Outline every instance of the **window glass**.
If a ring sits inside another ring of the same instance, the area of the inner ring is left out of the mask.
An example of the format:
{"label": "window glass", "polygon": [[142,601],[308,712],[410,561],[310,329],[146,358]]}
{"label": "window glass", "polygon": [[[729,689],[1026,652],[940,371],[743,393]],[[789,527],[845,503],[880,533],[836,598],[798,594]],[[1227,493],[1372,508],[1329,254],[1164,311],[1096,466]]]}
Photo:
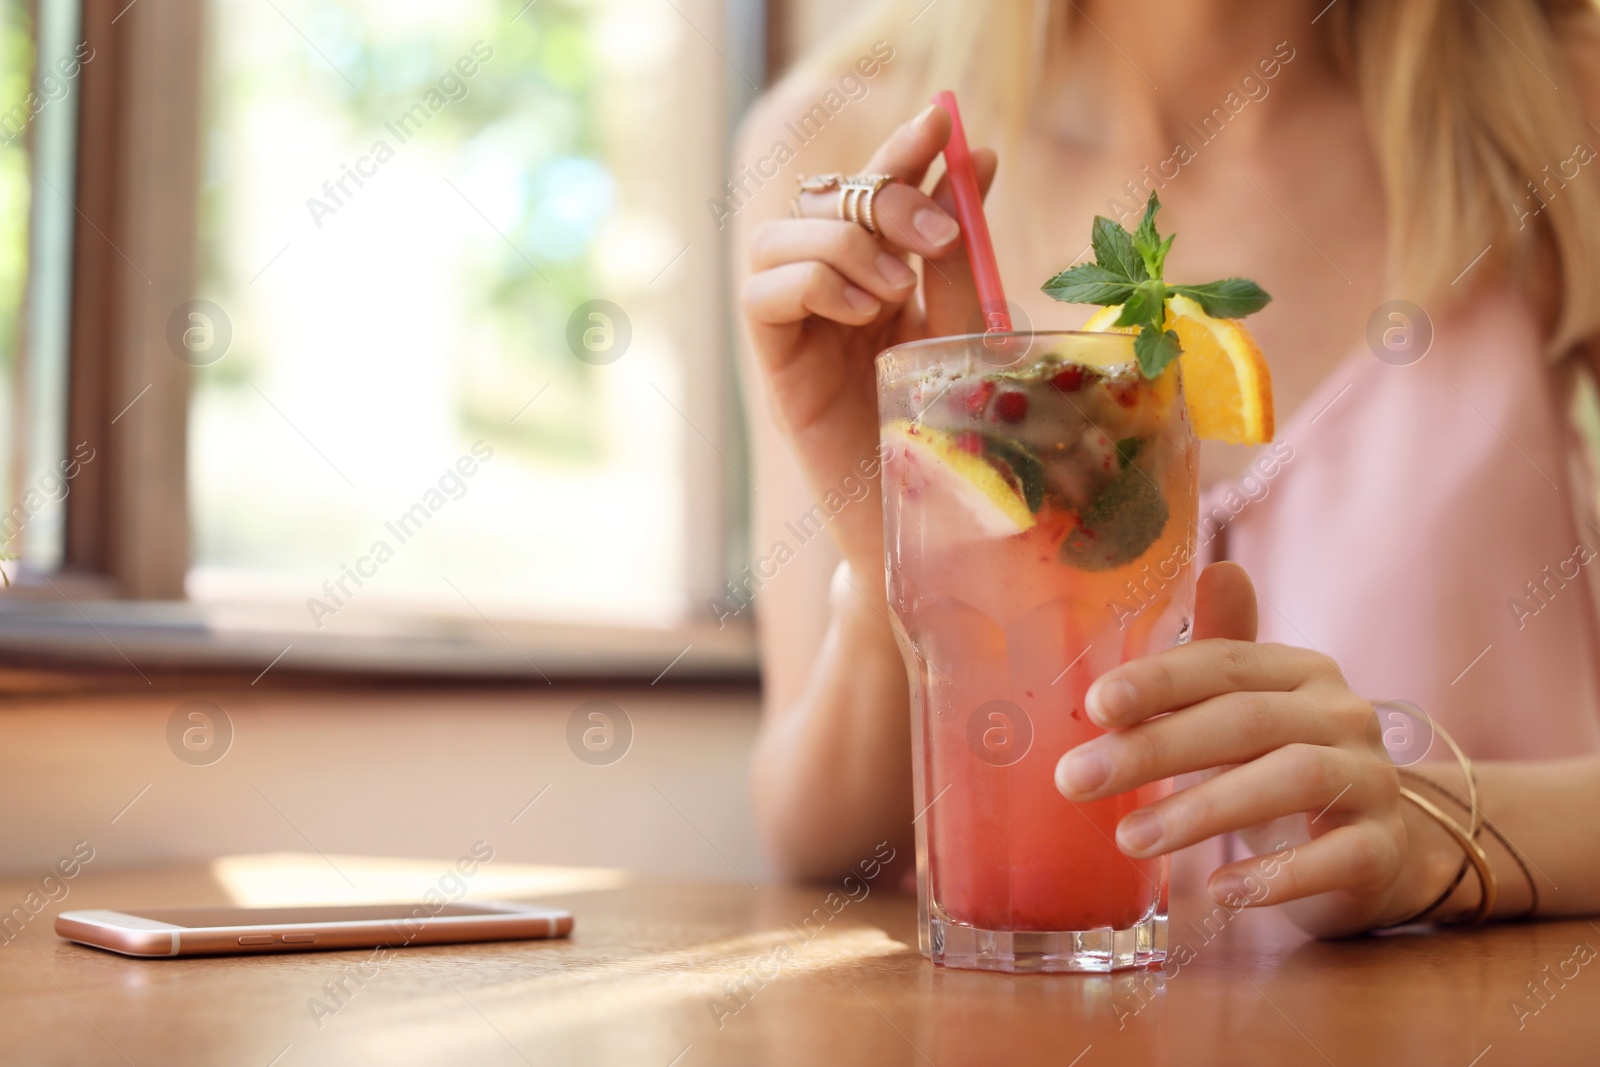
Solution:
{"label": "window glass", "polygon": [[694,436],[701,421],[687,398],[692,361],[712,358],[691,327],[716,320],[717,246],[694,231],[710,168],[721,166],[721,115],[692,107],[718,75],[689,19],[711,20],[717,8],[633,0],[578,4],[552,0],[343,0],[211,0],[204,144],[200,299],[186,313],[195,372],[189,438],[193,596],[209,600],[272,597],[301,602],[320,627],[401,602],[461,612],[635,623],[675,621],[688,608],[690,465],[722,462]]}
{"label": "window glass", "polygon": [[66,438],[66,402],[72,242],[76,222],[73,202],[76,125],[80,77],[94,52],[80,37],[78,4],[67,2],[32,5],[16,0],[0,0],[0,501],[0,555],[16,559],[5,563],[7,574],[48,572],[61,564],[65,499],[82,464],[68,455],[93,456],[93,445],[69,450]]}

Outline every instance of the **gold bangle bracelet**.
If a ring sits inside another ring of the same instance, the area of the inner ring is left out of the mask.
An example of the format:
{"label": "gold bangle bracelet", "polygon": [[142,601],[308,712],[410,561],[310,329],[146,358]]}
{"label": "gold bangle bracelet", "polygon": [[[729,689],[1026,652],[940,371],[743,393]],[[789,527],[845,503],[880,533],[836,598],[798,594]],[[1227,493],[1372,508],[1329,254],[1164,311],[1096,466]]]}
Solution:
{"label": "gold bangle bracelet", "polygon": [[[1451,897],[1464,879],[1471,865],[1465,851],[1454,878],[1428,903],[1402,919],[1390,924],[1390,928],[1410,925],[1424,919],[1441,906]],[[1416,782],[1430,786],[1434,785],[1428,779],[1405,768],[1400,768],[1396,771],[1402,779]],[[1462,806],[1460,801],[1453,797],[1449,797],[1458,806]]]}
{"label": "gold bangle bracelet", "polygon": [[[1540,903],[1540,895],[1537,882],[1528,864],[1519,851],[1495,825],[1484,816],[1480,818],[1484,828],[1498,841],[1520,870],[1530,890],[1530,902],[1528,908],[1512,918],[1529,918],[1537,913]],[[1422,784],[1458,808],[1467,808],[1467,804],[1444,787],[1409,769],[1403,768],[1398,771],[1403,778]],[[1448,891],[1434,906],[1440,904],[1450,895]],[[1463,858],[1462,875],[1464,875],[1468,862]],[[1418,914],[1417,918],[1433,909],[1429,908]]]}
{"label": "gold bangle bracelet", "polygon": [[1444,739],[1463,771],[1468,791],[1469,822],[1468,835],[1475,839],[1482,827],[1482,814],[1475,770],[1471,761],[1450,733],[1429,716],[1429,723],[1435,734]]}
{"label": "gold bangle bracelet", "polygon": [[[1403,919],[1387,925],[1391,927],[1410,925],[1427,917],[1451,897],[1464,879],[1469,867],[1474,865],[1473,849],[1482,855],[1485,866],[1479,870],[1480,885],[1486,896],[1489,883],[1484,880],[1483,870],[1489,870],[1489,878],[1493,879],[1492,869],[1487,868],[1487,855],[1475,842],[1483,823],[1475,770],[1470,759],[1448,731],[1427,715],[1430,729],[1444,740],[1463,771],[1468,793],[1467,808],[1470,825],[1465,831],[1444,812],[1411,790],[1402,788],[1401,792],[1443,825],[1459,845],[1465,838],[1472,848],[1463,847],[1463,858],[1453,879],[1425,906]],[[1438,789],[1434,783],[1401,767],[1399,771],[1402,777],[1411,778]]]}
{"label": "gold bangle bracelet", "polygon": [[[1480,901],[1470,916],[1457,922],[1471,924],[1480,923],[1492,912],[1497,900],[1497,881],[1484,850],[1460,824],[1430,800],[1408,787],[1400,787],[1401,795],[1435,820],[1454,839],[1477,874],[1480,884]],[[1406,925],[1417,920],[1439,905],[1435,904],[1415,917],[1392,925]]]}
{"label": "gold bangle bracelet", "polygon": [[1464,880],[1467,872],[1472,867],[1469,859],[1464,855],[1455,876],[1438,895],[1433,898],[1428,904],[1402,919],[1389,924],[1384,928],[1392,928],[1406,926],[1422,921],[1449,899]]}

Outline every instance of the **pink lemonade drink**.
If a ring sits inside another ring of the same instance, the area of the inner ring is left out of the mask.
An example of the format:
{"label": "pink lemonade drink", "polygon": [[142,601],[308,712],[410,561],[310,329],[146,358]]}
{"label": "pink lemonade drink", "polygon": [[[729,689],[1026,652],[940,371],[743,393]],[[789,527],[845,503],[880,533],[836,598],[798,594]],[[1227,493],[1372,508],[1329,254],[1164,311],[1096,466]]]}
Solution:
{"label": "pink lemonade drink", "polygon": [[1109,667],[1184,640],[1192,614],[1195,580],[1191,562],[1197,513],[1197,446],[1185,411],[1176,364],[1154,381],[1139,376],[1129,335],[1041,333],[946,338],[894,347],[878,357],[888,596],[911,684],[921,948],[937,964],[1004,971],[1105,971],[1159,962],[1166,953],[1167,860],[1129,860],[1113,844],[1118,820],[1170,791],[1170,781],[1090,804],[1073,804],[1054,788],[1054,765],[1067,750],[1102,733],[1085,715],[1085,692]]}

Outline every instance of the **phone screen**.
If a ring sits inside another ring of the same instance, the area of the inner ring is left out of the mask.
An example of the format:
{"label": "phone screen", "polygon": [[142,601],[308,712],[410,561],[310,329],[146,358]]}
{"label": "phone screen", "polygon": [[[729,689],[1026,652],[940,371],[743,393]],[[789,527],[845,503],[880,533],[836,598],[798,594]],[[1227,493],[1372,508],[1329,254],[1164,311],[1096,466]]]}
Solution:
{"label": "phone screen", "polygon": [[446,904],[437,910],[415,904],[396,904],[263,908],[203,907],[177,908],[123,909],[124,914],[188,928],[226,927],[401,920],[412,919],[420,909],[426,917],[504,915],[504,911],[463,903]]}

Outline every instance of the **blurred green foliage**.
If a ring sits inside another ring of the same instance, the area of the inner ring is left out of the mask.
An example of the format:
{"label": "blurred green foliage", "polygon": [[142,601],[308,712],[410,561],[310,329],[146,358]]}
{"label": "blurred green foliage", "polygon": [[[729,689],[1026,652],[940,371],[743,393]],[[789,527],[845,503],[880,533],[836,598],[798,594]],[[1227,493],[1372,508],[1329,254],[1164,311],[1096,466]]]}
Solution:
{"label": "blurred green foliage", "polygon": [[[4,367],[8,396],[14,380],[21,326],[20,314],[26,279],[30,206],[30,176],[26,133],[6,142],[0,139],[0,367]],[[34,64],[34,29],[29,5],[23,0],[0,0],[0,112],[24,101],[32,87]],[[3,413],[7,424],[6,441],[0,441],[0,455],[9,447],[11,411]]]}

